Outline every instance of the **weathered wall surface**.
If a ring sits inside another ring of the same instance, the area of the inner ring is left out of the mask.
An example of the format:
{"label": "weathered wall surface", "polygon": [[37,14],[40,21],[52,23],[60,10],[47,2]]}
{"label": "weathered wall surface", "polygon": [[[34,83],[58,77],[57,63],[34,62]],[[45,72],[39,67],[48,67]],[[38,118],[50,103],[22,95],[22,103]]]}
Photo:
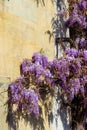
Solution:
{"label": "weathered wall surface", "polygon": [[[19,66],[23,59],[27,58],[31,58],[32,54],[35,52],[40,51],[41,48],[44,48],[43,49],[49,58],[50,59],[52,59],[54,56],[55,55],[54,50],[54,43],[53,39],[49,44],[49,34],[48,36],[45,32],[48,30],[51,30],[51,20],[54,15],[55,11],[56,10],[51,2],[51,0],[45,0],[45,6],[43,6],[40,4],[37,8],[37,5],[34,0],[0,0],[0,77],[10,77],[10,81],[14,80],[15,79],[20,75],[20,71]],[[0,107],[0,115],[3,119],[4,120],[0,119],[0,130],[10,130],[10,128],[8,128],[8,124],[6,123],[7,109],[5,109],[5,106],[3,106],[3,103],[5,103],[7,99],[7,93],[2,93],[4,94],[0,94],[0,104],[2,107]],[[29,125],[26,126],[22,120],[19,124],[19,130],[32,130],[31,126]],[[51,128],[49,126],[48,120],[46,118],[44,113],[44,109],[42,106],[43,110],[43,118],[45,119],[43,123],[44,123],[45,130],[51,130]],[[54,120],[53,124],[50,126],[52,126],[52,130],[57,130],[55,129],[61,130],[59,129],[64,130],[63,129],[62,125],[58,127],[56,127],[56,120]],[[2,87],[4,86],[0,87],[0,93],[8,88],[6,86]],[[37,129],[34,129],[33,130],[35,130]]]}
{"label": "weathered wall surface", "polygon": [[19,66],[23,59],[26,58],[31,58],[31,57],[33,53],[38,51],[42,48],[43,48],[49,57],[50,58],[52,58],[54,56],[53,41],[49,45],[49,36],[45,33],[47,30],[51,30],[51,20],[54,14],[54,8],[52,4],[49,0],[46,2],[46,6],[44,7],[40,5],[37,8],[37,5],[34,0],[0,0],[0,75],[3,76],[7,76],[12,78],[10,79],[15,79],[19,74]]}
{"label": "weathered wall surface", "polygon": [[7,91],[6,93],[9,82],[10,84],[10,79],[5,77],[4,78],[0,77],[0,130],[8,130],[8,124],[6,120],[7,120],[7,115],[8,111],[7,107],[8,108],[6,104],[5,106],[7,99]]}
{"label": "weathered wall surface", "polygon": [[[11,81],[15,79],[20,75],[20,71],[19,66],[23,59],[27,58],[31,58],[32,54],[35,52],[40,51],[41,48],[44,48],[43,49],[50,59],[54,57],[54,41],[51,41],[49,44],[49,36],[45,33],[47,30],[51,30],[51,20],[54,14],[54,7],[51,2],[50,0],[47,0],[46,3],[45,7],[40,4],[38,7],[34,0],[0,0],[0,77],[10,77]],[[10,130],[10,128],[8,128],[8,124],[6,123],[7,109],[4,108],[7,106],[2,105],[6,102],[7,98],[7,94],[6,93],[2,93],[1,95],[1,92],[7,89],[7,86],[3,87],[1,84],[0,89],[0,118],[1,116],[0,123],[0,130]],[[28,127],[31,125],[24,125],[24,122],[21,121],[19,125],[19,130],[32,130],[32,128]],[[44,122],[45,129],[48,130],[50,129],[48,124],[46,119]]]}

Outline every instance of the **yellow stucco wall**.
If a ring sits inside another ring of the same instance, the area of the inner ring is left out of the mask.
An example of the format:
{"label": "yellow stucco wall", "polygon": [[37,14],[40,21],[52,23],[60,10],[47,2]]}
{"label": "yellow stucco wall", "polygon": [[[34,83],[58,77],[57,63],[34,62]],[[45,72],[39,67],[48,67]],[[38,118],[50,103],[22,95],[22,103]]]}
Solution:
{"label": "yellow stucco wall", "polygon": [[7,118],[8,108],[7,110],[8,106],[6,105],[7,97],[7,89],[9,82],[10,84],[10,79],[6,77],[0,77],[0,130],[10,130],[8,128],[8,124],[6,120],[7,120]]}
{"label": "yellow stucco wall", "polygon": [[[11,81],[15,79],[20,75],[20,71],[19,66],[21,62],[22,62],[24,58],[31,58],[32,54],[35,52],[40,51],[41,48],[44,48],[43,49],[49,58],[50,59],[54,57],[54,43],[53,39],[49,44],[49,36],[45,33],[47,30],[51,30],[51,20],[54,15],[54,7],[50,0],[46,0],[45,6],[43,6],[40,4],[37,8],[37,5],[34,0],[0,0],[0,77],[10,77]],[[9,129],[7,124],[6,121],[6,111],[5,106],[1,107],[0,108],[0,116],[2,116],[2,118],[0,121],[0,130],[7,130]],[[19,130],[33,130],[27,124],[27,126],[21,121],[19,125]],[[1,94],[0,95],[0,105],[3,105],[1,100],[4,99],[3,101],[6,102],[7,93],[3,93],[3,99]],[[46,130],[52,130],[50,129],[46,119],[44,122],[44,123]],[[8,88],[0,87],[0,92]]]}
{"label": "yellow stucco wall", "polygon": [[44,7],[40,5],[37,8],[37,4],[32,0],[0,0],[0,65],[0,75],[2,76],[6,76],[11,77],[12,80],[16,78],[19,74],[19,66],[23,59],[26,58],[31,58],[32,54],[37,51],[38,51],[42,48],[44,49],[46,53],[49,57],[50,58],[54,56],[54,47],[53,40],[49,45],[49,36],[45,33],[47,30],[51,30],[51,20],[54,14],[54,7],[51,2],[52,1],[48,0],[46,3],[46,6]]}

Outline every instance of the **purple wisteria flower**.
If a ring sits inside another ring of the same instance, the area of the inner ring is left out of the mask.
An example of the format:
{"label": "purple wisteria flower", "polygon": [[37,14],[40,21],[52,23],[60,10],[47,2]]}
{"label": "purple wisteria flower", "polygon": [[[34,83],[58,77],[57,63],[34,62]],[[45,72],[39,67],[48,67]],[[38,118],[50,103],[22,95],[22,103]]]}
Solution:
{"label": "purple wisteria flower", "polygon": [[87,61],[87,50],[85,50],[83,51],[84,55],[84,57]]}
{"label": "purple wisteria flower", "polygon": [[[28,105],[24,105],[23,104],[22,102],[22,109],[25,109],[28,111],[26,112],[33,113],[36,115],[40,114],[39,113],[38,100],[38,96],[35,92],[34,90],[25,89],[23,90],[22,90],[21,94],[22,94],[24,102],[24,104],[26,103]],[[27,108],[25,108],[25,107],[26,107]]]}
{"label": "purple wisteria flower", "polygon": [[79,0],[78,3],[80,7],[80,8],[84,10],[85,9],[87,9],[87,1],[85,0]]}
{"label": "purple wisteria flower", "polygon": [[21,80],[17,80],[16,82],[12,83],[9,87],[9,103],[13,105],[15,104],[16,108],[17,106],[16,111],[21,112],[21,113],[25,111],[30,114],[30,113],[34,113],[36,117],[37,116],[39,115],[39,109],[38,102],[39,98],[38,100],[38,94],[34,92],[36,91],[29,89],[28,89],[23,86],[25,84],[21,84],[23,83],[19,81]]}
{"label": "purple wisteria flower", "polygon": [[74,58],[78,57],[78,50],[74,48],[70,49],[66,49],[65,51],[66,55],[70,56],[71,57],[76,57]]}
{"label": "purple wisteria flower", "polygon": [[41,66],[46,67],[48,63],[48,59],[44,54],[38,53],[34,53],[34,55],[32,57],[32,61],[38,65],[43,65]]}
{"label": "purple wisteria flower", "polygon": [[78,2],[72,3],[72,8],[71,15],[66,21],[66,25],[67,27],[71,27],[74,28],[75,26],[76,24],[77,26],[76,25],[77,30],[79,28],[85,28],[83,29],[87,28],[87,24],[85,12],[87,8],[87,1],[83,0],[78,0]]}
{"label": "purple wisteria flower", "polygon": [[86,47],[87,42],[85,38],[83,37],[82,39],[81,37],[80,44],[82,48]]}
{"label": "purple wisteria flower", "polygon": [[10,95],[9,102],[13,102],[13,104],[16,103],[18,103],[21,97],[19,93],[20,93],[22,88],[21,87],[21,86],[15,83],[12,84],[8,87],[10,87],[9,91],[10,89]]}
{"label": "purple wisteria flower", "polygon": [[21,70],[22,74],[27,74],[29,70],[29,68],[31,65],[32,64],[30,60],[26,59],[22,62],[21,66]]}
{"label": "purple wisteria flower", "polygon": [[[45,55],[44,55],[40,53],[35,53],[32,58],[32,60],[24,60],[21,65],[22,69],[22,73],[21,77],[17,78],[17,80],[11,84],[10,85],[8,90],[9,92],[9,100],[8,98],[9,103],[13,106],[15,105],[16,107],[16,111],[19,113],[24,114],[28,113],[29,114],[33,113],[36,116],[40,115],[39,114],[39,103],[38,103],[40,98],[42,98],[43,101],[43,96],[41,95],[43,91],[47,94],[48,93],[50,94],[51,90],[50,92],[51,88],[53,91],[55,87],[60,87],[63,92],[66,93],[67,97],[71,102],[80,92],[82,96],[85,96],[85,87],[87,84],[87,50],[84,49],[78,50],[74,48],[71,49],[66,49],[64,55],[64,57],[59,58],[61,59],[56,59],[56,58],[51,61],[48,61],[48,60]],[[76,39],[76,44],[79,44],[84,45],[85,43],[85,38],[83,37]],[[37,91],[38,89],[38,93]]]}
{"label": "purple wisteria flower", "polygon": [[70,82],[71,86],[74,90],[74,95],[77,95],[79,91],[81,86],[80,85],[80,80],[77,78],[73,79],[75,80],[71,79]]}

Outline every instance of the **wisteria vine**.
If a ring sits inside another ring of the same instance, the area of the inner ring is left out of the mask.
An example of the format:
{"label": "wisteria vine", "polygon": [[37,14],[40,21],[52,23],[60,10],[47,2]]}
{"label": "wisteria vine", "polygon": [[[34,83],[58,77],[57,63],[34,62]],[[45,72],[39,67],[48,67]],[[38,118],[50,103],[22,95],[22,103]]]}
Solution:
{"label": "wisteria vine", "polygon": [[[8,103],[12,106],[13,110],[22,115],[26,113],[30,114],[32,113],[36,116],[40,115],[39,114],[39,102],[44,99],[43,98],[43,92],[45,92],[45,96],[44,98],[50,93],[55,90],[56,87],[60,87],[62,91],[62,93],[66,95],[68,104],[70,106],[74,100],[75,98],[82,97],[81,103],[83,108],[86,110],[87,106],[87,38],[86,34],[87,26],[87,1],[85,0],[68,0],[70,8],[70,17],[68,18],[66,22],[66,26],[72,29],[74,29],[75,34],[74,38],[74,42],[77,46],[77,48],[74,48],[66,49],[64,53],[62,58],[58,59],[55,58],[51,61],[49,61],[45,54],[41,53],[36,53],[32,56],[31,60],[27,59],[24,60],[20,66],[20,72],[21,76],[15,81],[9,85],[8,94]],[[84,114],[87,115],[87,113]]]}
{"label": "wisteria vine", "polygon": [[[10,83],[9,92],[9,101],[12,105],[15,104],[16,104],[17,107],[16,110],[21,112],[25,112],[32,113],[32,112],[36,115],[40,114],[39,113],[38,101],[43,93],[41,93],[41,89],[43,89],[47,91],[50,89],[53,89],[59,85],[60,85],[63,90],[64,91],[66,92],[68,97],[70,100],[71,101],[74,97],[76,95],[80,92],[84,97],[86,99],[85,95],[85,87],[87,83],[87,52],[86,50],[82,51],[71,48],[73,49],[68,49],[66,50],[63,58],[59,59],[55,59],[51,61],[48,61],[47,57],[43,54],[39,53],[35,53],[32,57],[32,60],[24,60],[22,64],[21,65],[21,77],[11,84]],[[36,86],[32,89],[29,87],[32,85]],[[85,99],[85,103],[86,101]]]}

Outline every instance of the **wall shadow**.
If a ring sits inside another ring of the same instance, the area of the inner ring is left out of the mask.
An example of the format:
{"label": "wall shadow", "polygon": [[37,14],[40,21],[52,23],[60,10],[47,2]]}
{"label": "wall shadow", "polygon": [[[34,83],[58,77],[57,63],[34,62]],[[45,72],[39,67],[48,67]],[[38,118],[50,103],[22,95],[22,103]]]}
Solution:
{"label": "wall shadow", "polygon": [[57,92],[54,99],[53,108],[49,115],[48,114],[48,118],[49,126],[54,128],[54,125],[56,130],[61,130],[59,129],[64,130],[70,130],[70,122],[69,118],[70,108],[67,108],[65,104],[66,104],[66,101],[64,101],[64,96],[63,98],[58,90]]}
{"label": "wall shadow", "polygon": [[[58,58],[60,54],[59,53],[63,52],[63,49],[60,43],[56,42],[56,39],[59,38],[60,38],[60,39],[69,37],[69,32],[68,27],[67,29],[65,22],[66,24],[67,11],[66,13],[67,8],[64,0],[56,0],[55,7],[56,5],[56,9],[57,15],[56,13],[55,17],[53,17],[51,22],[52,24],[53,32],[55,36],[55,57]],[[65,16],[63,12],[65,11]]]}
{"label": "wall shadow", "polygon": [[40,109],[40,115],[37,117],[35,117],[35,115],[33,113],[29,115],[30,114],[25,113],[27,114],[21,115],[21,116],[14,112],[12,112],[12,108],[10,108],[7,115],[6,122],[8,122],[9,130],[18,130],[19,128],[19,122],[23,121],[25,126],[25,128],[28,124],[30,126],[32,130],[45,130],[44,121],[43,117],[42,116],[42,108],[40,107],[39,111]]}

